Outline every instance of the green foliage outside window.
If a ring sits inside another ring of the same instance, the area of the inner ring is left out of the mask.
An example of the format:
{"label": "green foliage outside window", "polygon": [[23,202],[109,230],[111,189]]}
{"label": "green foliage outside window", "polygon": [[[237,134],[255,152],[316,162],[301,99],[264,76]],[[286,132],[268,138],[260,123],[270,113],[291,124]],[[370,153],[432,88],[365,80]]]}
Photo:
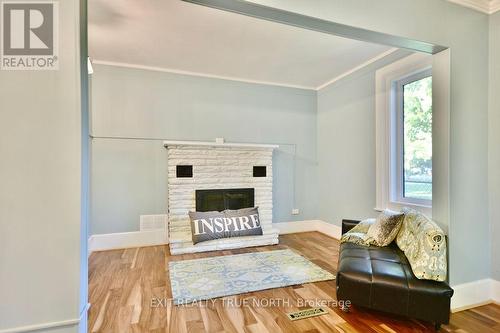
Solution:
{"label": "green foliage outside window", "polygon": [[432,200],[432,77],[430,76],[404,85],[403,94],[404,92],[404,197]]}

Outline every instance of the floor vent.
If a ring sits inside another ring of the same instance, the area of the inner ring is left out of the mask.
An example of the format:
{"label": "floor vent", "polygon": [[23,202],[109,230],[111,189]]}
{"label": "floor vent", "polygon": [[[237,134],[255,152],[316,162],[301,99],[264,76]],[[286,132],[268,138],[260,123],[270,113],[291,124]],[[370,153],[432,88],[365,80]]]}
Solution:
{"label": "floor vent", "polygon": [[293,321],[322,315],[328,313],[325,309],[321,308],[309,308],[311,309],[307,309],[295,312],[289,313],[287,315],[289,319]]}
{"label": "floor vent", "polygon": [[168,215],[164,214],[160,214],[156,215],[141,215],[140,218],[140,231],[146,231],[153,230],[164,229],[166,228]]}

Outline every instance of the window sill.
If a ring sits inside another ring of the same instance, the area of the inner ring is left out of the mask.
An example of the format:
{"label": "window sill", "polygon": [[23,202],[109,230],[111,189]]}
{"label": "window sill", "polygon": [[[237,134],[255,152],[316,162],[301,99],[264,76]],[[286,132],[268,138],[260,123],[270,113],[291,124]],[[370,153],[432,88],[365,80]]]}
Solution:
{"label": "window sill", "polygon": [[414,207],[426,209],[432,209],[432,205],[428,205],[415,203],[400,201],[390,201],[389,204],[396,205]]}
{"label": "window sill", "polygon": [[432,218],[432,206],[430,206],[419,204],[402,202],[394,201],[389,201],[386,208],[376,207],[373,209],[378,212],[382,212],[385,209],[395,210],[398,211],[402,209],[404,207],[408,207],[416,210],[424,214],[430,218]]}

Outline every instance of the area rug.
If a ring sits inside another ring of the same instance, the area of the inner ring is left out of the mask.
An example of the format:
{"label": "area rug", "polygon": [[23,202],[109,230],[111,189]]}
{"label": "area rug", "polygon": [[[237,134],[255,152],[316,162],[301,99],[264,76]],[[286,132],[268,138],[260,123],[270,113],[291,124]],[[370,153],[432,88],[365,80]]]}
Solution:
{"label": "area rug", "polygon": [[324,270],[310,261],[290,250],[275,250],[277,251],[256,252],[236,255],[222,256],[190,260],[169,262],[169,270],[174,305],[185,304],[203,300],[255,291],[300,284],[335,279],[334,275]]}

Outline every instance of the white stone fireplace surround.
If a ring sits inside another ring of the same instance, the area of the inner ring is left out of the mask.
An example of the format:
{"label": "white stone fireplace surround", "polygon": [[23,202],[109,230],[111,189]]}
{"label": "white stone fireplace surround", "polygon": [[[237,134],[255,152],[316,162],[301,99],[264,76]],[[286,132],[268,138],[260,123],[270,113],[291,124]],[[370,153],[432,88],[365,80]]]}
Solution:
{"label": "white stone fireplace surround", "polygon": [[[164,144],[167,149],[168,159],[168,215],[169,243],[171,254],[180,254],[266,245],[277,244],[279,231],[272,227],[273,202],[272,197],[273,186],[272,175],[272,154],[277,145],[225,143],[186,141],[165,141]],[[196,205],[195,194],[196,190],[217,189],[231,189],[234,188],[255,188],[255,206],[258,206],[263,235],[228,238],[209,241],[196,244],[192,244],[190,223],[188,212],[195,211]],[[192,165],[193,174],[191,178],[178,178],[176,172],[177,165]],[[266,177],[253,177],[253,166],[266,166]]]}

